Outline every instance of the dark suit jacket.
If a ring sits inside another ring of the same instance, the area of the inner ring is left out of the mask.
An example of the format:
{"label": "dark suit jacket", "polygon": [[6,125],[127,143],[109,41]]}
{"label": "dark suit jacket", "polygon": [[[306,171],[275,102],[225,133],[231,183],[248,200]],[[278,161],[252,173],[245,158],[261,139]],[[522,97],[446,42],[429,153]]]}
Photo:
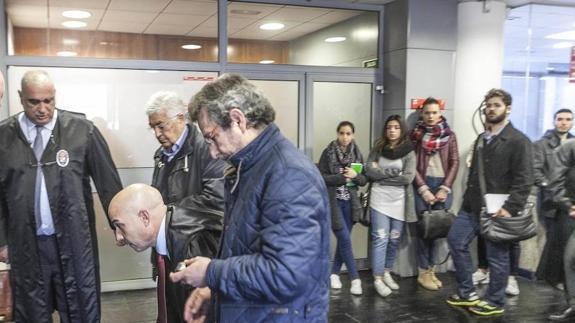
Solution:
{"label": "dark suit jacket", "polygon": [[[490,143],[484,146],[482,155],[483,159],[487,193],[511,194],[502,207],[514,216],[523,209],[534,182],[532,160],[533,160],[532,145],[529,139],[509,122],[499,134],[494,137]],[[484,201],[480,191],[478,170],[477,165],[478,160],[477,147],[477,141],[484,140],[482,134],[477,138],[475,147],[462,207],[466,211],[476,214],[480,213]]]}
{"label": "dark suit jacket", "polygon": [[[177,264],[182,261],[197,256],[202,256],[211,258],[215,257],[217,252],[222,228],[221,223],[221,218],[217,215],[212,215],[206,214],[201,217],[196,217],[190,216],[187,209],[172,206],[169,205],[165,220],[166,241],[170,257],[166,257],[166,273],[175,271]],[[184,322],[183,315],[183,309],[187,298],[192,290],[191,286],[178,283],[172,283],[168,277],[166,280],[166,298],[168,317],[168,322]]]}

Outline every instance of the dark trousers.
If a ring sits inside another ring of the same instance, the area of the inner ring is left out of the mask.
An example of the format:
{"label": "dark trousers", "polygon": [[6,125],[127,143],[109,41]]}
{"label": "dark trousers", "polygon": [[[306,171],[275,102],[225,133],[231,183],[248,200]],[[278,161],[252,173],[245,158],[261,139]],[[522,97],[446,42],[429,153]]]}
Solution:
{"label": "dark trousers", "polygon": [[336,250],[332,268],[332,274],[339,274],[343,263],[345,263],[351,280],[356,279],[359,277],[356,267],[353,252],[351,238],[351,232],[353,227],[351,205],[351,200],[337,200],[343,218],[342,221],[344,228],[334,231],[337,242]]}
{"label": "dark trousers", "polygon": [[575,307],[575,231],[570,237],[567,244],[564,255],[565,286],[566,287],[565,291],[566,291],[567,300],[570,306]]}
{"label": "dark trousers", "polygon": [[[468,298],[475,290],[472,279],[473,265],[469,247],[471,243],[479,233],[479,216],[466,212],[462,208],[456,218],[451,228],[447,238],[455,269],[456,280],[458,285],[458,293],[461,297]],[[510,243],[495,243],[486,239],[486,249],[488,263],[490,271],[490,282],[484,298],[489,304],[499,307],[503,307],[505,302],[505,290],[507,283],[510,268],[509,263]]]}
{"label": "dark trousers", "polygon": [[[510,258],[510,275],[514,276],[518,275],[519,262],[521,251],[520,242],[511,243]],[[486,270],[488,269],[487,251],[486,250],[485,239],[479,234],[477,243],[478,259],[478,268]]]}
{"label": "dark trousers", "polygon": [[60,318],[60,322],[66,323],[70,322],[64,284],[63,275],[61,268],[60,257],[56,238],[53,234],[52,236],[37,236],[38,252],[42,275],[41,282],[44,293],[43,297],[48,309],[51,314],[54,310],[58,311]]}

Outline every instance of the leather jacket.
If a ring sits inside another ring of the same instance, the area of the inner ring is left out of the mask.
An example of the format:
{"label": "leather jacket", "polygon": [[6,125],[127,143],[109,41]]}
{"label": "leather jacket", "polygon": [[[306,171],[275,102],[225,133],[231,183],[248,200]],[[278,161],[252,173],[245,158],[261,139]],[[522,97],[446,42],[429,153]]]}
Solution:
{"label": "leather jacket", "polygon": [[[448,144],[438,151],[441,161],[445,176],[441,185],[451,189],[453,183],[457,174],[459,166],[459,157],[457,141],[455,133],[452,133],[449,137]],[[421,141],[415,143],[415,150],[417,157],[417,164],[415,180],[416,187],[419,188],[426,185],[426,172],[429,164],[430,156],[426,154],[421,144]]]}

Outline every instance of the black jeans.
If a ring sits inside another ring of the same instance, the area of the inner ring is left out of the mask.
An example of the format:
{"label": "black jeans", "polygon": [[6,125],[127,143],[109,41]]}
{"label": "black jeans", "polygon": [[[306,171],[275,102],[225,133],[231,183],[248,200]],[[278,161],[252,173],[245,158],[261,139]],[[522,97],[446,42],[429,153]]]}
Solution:
{"label": "black jeans", "polygon": [[567,244],[564,255],[565,284],[566,290],[565,288],[568,303],[573,307],[575,307],[575,232],[573,232],[570,237]]}

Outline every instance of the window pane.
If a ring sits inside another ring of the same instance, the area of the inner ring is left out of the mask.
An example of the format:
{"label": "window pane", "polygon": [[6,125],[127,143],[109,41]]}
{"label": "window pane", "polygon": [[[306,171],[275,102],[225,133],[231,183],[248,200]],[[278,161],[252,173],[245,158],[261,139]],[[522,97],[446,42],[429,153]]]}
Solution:
{"label": "window pane", "polygon": [[541,138],[545,131],[553,128],[554,113],[558,110],[564,108],[574,109],[575,103],[575,79],[569,78],[571,52],[575,44],[573,22],[575,18],[575,8],[540,5],[529,5],[511,9],[505,24],[505,47],[502,85],[513,95],[512,111],[510,118],[514,125],[529,136],[533,141]]}
{"label": "window pane", "polygon": [[[43,56],[70,56],[124,59],[174,60],[199,61],[217,61],[217,2],[213,0],[174,1],[170,0],[68,0],[34,1],[7,0],[6,5],[8,20],[9,46],[11,55]],[[82,10],[85,18],[68,18],[63,15],[83,14],[67,10]],[[184,45],[190,45],[185,50]]]}
{"label": "window pane", "polygon": [[288,64],[330,66],[375,67],[378,47],[378,16],[376,12],[322,8],[312,8],[293,6],[228,2],[228,30],[229,44],[228,53],[230,62],[237,63]]}

